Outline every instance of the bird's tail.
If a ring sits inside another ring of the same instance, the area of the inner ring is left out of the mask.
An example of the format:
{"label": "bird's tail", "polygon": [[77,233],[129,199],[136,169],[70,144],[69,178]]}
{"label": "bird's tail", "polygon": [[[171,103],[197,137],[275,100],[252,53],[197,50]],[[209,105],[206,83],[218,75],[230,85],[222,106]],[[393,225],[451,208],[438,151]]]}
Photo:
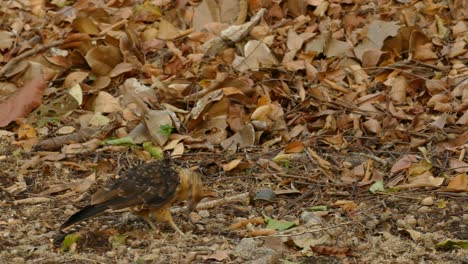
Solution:
{"label": "bird's tail", "polygon": [[60,229],[64,229],[72,225],[80,222],[85,220],[89,218],[100,214],[110,208],[105,205],[88,205],[76,213],[71,216],[70,217],[67,221],[63,223]]}

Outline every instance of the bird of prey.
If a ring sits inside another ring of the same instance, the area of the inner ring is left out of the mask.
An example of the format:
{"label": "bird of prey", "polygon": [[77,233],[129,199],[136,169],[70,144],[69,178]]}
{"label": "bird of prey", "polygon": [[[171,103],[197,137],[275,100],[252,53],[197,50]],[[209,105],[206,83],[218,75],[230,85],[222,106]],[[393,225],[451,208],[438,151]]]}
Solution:
{"label": "bird of prey", "polygon": [[202,198],[211,195],[207,192],[204,192],[201,177],[200,175],[188,169],[179,168],[173,164],[168,157],[160,161],[145,164],[129,169],[124,176],[108,184],[103,188],[99,190],[92,196],[90,204],[71,216],[61,227],[62,230],[72,225],[87,219],[101,214],[107,211],[129,208],[132,212],[143,217],[155,231],[156,228],[151,219],[161,222],[166,222],[176,231],[180,234],[184,235],[182,231],[177,227],[173,220],[170,210],[171,205],[184,201],[186,201],[189,211],[193,211]]}

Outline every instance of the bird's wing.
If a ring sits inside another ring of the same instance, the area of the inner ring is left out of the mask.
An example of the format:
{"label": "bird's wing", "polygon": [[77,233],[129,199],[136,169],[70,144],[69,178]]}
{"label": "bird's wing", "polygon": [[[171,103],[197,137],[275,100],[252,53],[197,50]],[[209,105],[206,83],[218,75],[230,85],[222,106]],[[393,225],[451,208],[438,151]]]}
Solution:
{"label": "bird's wing", "polygon": [[170,202],[174,196],[180,181],[177,171],[169,164],[165,162],[156,162],[141,165],[127,171],[125,176],[111,183],[111,184],[95,193],[92,198],[91,204],[96,205],[105,205],[111,209],[115,210],[135,206],[143,205],[156,208]]}
{"label": "bird's wing", "polygon": [[87,219],[101,214],[110,209],[116,210],[131,207],[135,210],[153,209],[157,209],[170,204],[174,201],[176,190],[180,183],[180,178],[177,171],[169,161],[159,161],[138,166],[127,171],[125,175],[96,192],[92,198],[91,204],[85,207],[81,210],[73,215],[62,225],[62,229]]}

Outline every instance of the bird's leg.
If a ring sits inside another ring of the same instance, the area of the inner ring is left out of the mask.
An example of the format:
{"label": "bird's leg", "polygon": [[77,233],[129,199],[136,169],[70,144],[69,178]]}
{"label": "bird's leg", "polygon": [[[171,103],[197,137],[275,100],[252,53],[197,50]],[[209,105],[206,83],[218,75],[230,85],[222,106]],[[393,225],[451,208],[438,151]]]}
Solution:
{"label": "bird's leg", "polygon": [[156,234],[159,233],[159,230],[148,215],[147,215],[143,217],[147,222]]}
{"label": "bird's leg", "polygon": [[170,221],[169,223],[174,230],[182,236],[184,237],[185,235],[176,225],[173,221]]}
{"label": "bird's leg", "polygon": [[185,234],[178,228],[173,220],[172,216],[170,212],[169,208],[164,207],[157,210],[153,210],[151,213],[151,214],[157,221],[161,222],[165,222],[169,224],[174,230],[182,236],[185,236]]}

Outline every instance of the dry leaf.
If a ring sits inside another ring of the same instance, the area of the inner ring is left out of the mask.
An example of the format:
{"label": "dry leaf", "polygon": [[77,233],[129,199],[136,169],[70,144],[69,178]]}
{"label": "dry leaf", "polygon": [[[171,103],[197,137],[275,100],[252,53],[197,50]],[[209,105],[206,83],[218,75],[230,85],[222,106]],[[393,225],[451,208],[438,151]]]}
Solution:
{"label": "dry leaf", "polygon": [[19,119],[24,117],[37,107],[42,103],[42,98],[44,91],[45,87],[45,83],[43,78],[41,75],[37,75],[36,77],[26,84],[15,93],[7,99],[0,103],[0,113],[2,113],[0,116],[0,127],[3,127],[7,125],[11,122]]}
{"label": "dry leaf", "polygon": [[468,193],[468,175],[465,173],[461,174],[459,174],[454,177],[450,180],[446,189],[446,190],[456,192],[464,192]]}
{"label": "dry leaf", "polygon": [[240,163],[243,159],[241,158],[237,158],[239,159],[235,159],[226,164],[223,164],[222,167],[224,172],[227,172],[232,170],[236,168]]}
{"label": "dry leaf", "polygon": [[407,154],[402,157],[397,161],[395,163],[392,167],[391,169],[391,173],[397,173],[407,169],[411,167],[411,165],[417,162],[417,157],[414,155]]}
{"label": "dry leaf", "polygon": [[301,142],[297,141],[293,141],[286,146],[284,150],[285,153],[299,153],[303,151],[304,149],[304,144]]}

